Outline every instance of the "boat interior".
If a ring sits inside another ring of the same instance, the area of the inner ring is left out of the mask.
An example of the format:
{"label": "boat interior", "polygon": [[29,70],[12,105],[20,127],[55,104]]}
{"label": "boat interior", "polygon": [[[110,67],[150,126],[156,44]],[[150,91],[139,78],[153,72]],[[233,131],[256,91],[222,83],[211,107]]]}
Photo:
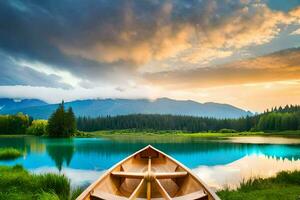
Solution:
{"label": "boat interior", "polygon": [[176,162],[165,155],[154,149],[150,146],[149,146],[118,165],[97,183],[91,191],[89,199],[98,200],[125,200],[132,199],[143,200],[147,199],[160,200],[164,199],[171,200],[209,200],[213,199],[207,193],[204,186],[191,174]]}

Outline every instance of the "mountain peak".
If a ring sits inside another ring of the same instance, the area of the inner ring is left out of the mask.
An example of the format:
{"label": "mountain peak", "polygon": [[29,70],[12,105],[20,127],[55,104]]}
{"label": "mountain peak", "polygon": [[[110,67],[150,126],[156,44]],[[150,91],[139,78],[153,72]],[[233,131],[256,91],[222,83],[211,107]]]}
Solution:
{"label": "mountain peak", "polygon": [[[78,100],[64,103],[66,107],[72,107],[77,116],[87,116],[94,117],[111,115],[110,116],[134,114],[163,114],[180,115],[195,116],[221,118],[235,118],[244,117],[248,115],[252,115],[252,113],[246,111],[228,104],[221,104],[210,102],[202,104],[191,100],[176,100],[168,98],[159,98],[153,101],[146,99],[102,99]],[[58,104],[48,104],[45,102],[35,99],[27,99],[20,102],[16,102],[12,99],[6,99],[0,99],[0,114],[14,114],[20,112],[27,114],[35,118],[40,118],[47,119],[56,108]]]}

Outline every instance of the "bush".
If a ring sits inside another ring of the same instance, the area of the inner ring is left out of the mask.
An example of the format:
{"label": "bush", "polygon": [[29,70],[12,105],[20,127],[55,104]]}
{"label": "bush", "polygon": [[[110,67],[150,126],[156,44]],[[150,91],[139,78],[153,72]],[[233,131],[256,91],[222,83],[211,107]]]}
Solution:
{"label": "bush", "polygon": [[219,132],[222,133],[236,133],[237,131],[233,129],[220,129]]}
{"label": "bush", "polygon": [[79,130],[75,131],[72,135],[72,136],[79,137],[86,137],[90,136],[86,133],[82,131],[77,131]]}
{"label": "bush", "polygon": [[25,115],[21,113],[19,113],[15,115],[0,115],[0,134],[25,134],[26,132],[26,130],[30,124],[31,119],[30,119],[28,115]]}
{"label": "bush", "polygon": [[30,127],[28,128],[26,133],[30,135],[37,135],[35,136],[47,135],[47,120],[33,120],[33,121]]}
{"label": "bush", "polygon": [[4,148],[0,149],[0,160],[8,160],[17,158],[21,156],[22,156],[22,152],[16,149],[12,148]]}

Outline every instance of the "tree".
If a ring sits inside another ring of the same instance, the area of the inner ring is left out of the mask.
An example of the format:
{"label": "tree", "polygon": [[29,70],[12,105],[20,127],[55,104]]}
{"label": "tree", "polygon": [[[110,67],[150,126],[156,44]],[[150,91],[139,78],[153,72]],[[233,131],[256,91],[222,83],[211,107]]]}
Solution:
{"label": "tree", "polygon": [[33,120],[31,126],[27,128],[27,129],[26,133],[30,135],[37,135],[35,136],[47,135],[47,122],[48,124],[47,120]]}
{"label": "tree", "polygon": [[51,115],[48,121],[48,133],[50,137],[70,137],[76,130],[76,123],[75,116],[71,108],[70,107],[66,113],[64,106],[64,101],[62,101],[62,102],[58,107],[55,112]]}
{"label": "tree", "polygon": [[66,134],[69,135],[73,134],[76,130],[76,118],[74,113],[71,107],[70,106],[67,112],[65,112],[65,122],[66,130]]}
{"label": "tree", "polygon": [[0,115],[0,134],[25,134],[26,132],[26,130],[29,126],[31,122],[30,116],[19,113],[15,115]]}

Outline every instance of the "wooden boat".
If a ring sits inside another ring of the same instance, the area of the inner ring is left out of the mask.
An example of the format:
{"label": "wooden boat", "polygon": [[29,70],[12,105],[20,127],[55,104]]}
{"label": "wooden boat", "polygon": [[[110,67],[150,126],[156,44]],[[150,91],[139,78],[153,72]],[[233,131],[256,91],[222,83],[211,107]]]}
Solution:
{"label": "wooden boat", "polygon": [[218,196],[211,190],[195,175],[185,166],[169,156],[149,145],[123,160],[110,169],[101,177],[89,186],[76,200],[131,200],[135,199],[140,200],[161,200],[165,199],[170,200],[220,200]]}

